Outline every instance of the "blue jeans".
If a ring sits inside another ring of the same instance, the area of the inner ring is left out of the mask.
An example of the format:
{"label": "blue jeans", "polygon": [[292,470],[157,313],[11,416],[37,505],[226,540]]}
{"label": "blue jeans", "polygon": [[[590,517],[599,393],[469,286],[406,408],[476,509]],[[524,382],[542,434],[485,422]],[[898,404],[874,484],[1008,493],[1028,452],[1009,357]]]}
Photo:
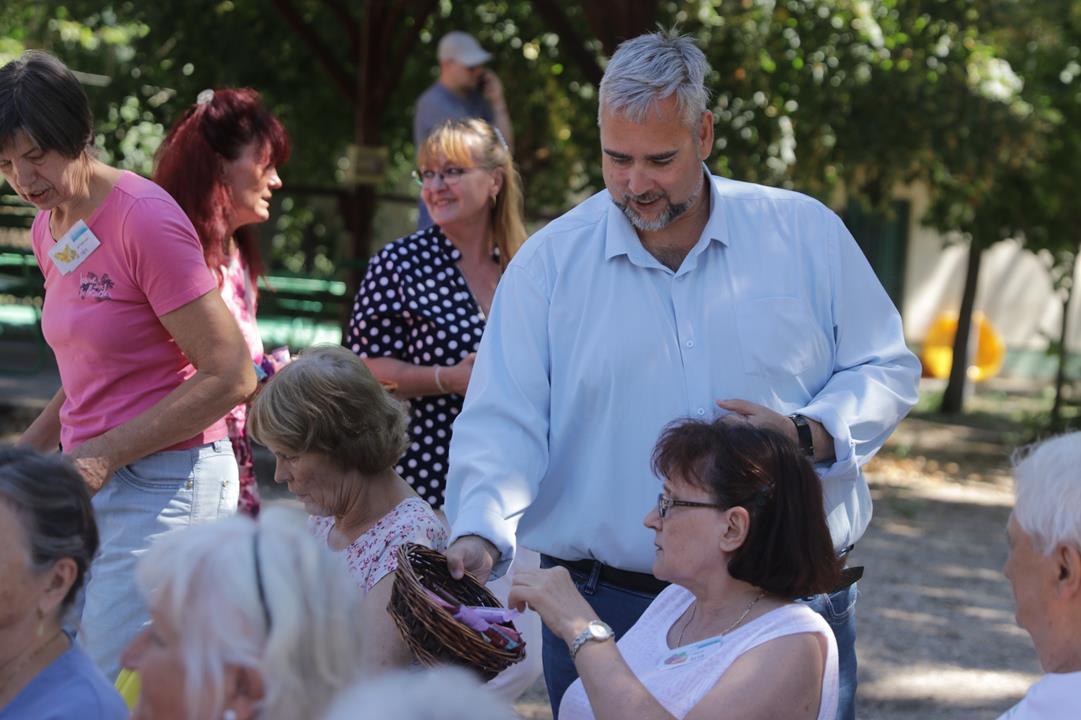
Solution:
{"label": "blue jeans", "polygon": [[[651,594],[631,591],[601,582],[594,578],[574,570],[569,570],[578,589],[600,618],[612,628],[617,640],[632,627],[656,596]],[[544,626],[542,630],[542,662],[547,690],[554,720],[558,720],[559,704],[566,690],[578,677],[576,668],[570,657],[567,644]],[[542,558],[540,567],[552,567],[551,563]]]}
{"label": "blue jeans", "polygon": [[135,582],[136,561],[159,535],[235,513],[239,492],[238,471],[230,440],[223,440],[189,449],[158,452],[120,468],[92,499],[100,537],[100,548],[93,562],[85,592],[78,637],[94,662],[111,682],[120,671],[119,658],[124,648],[149,621],[149,612]]}
{"label": "blue jeans", "polygon": [[856,634],[855,607],[858,594],[857,582],[848,587],[831,594],[817,595],[805,601],[808,606],[823,617],[833,630],[838,647],[839,673],[839,693],[836,720],[855,720],[855,697],[857,686],[857,661],[855,644]]}

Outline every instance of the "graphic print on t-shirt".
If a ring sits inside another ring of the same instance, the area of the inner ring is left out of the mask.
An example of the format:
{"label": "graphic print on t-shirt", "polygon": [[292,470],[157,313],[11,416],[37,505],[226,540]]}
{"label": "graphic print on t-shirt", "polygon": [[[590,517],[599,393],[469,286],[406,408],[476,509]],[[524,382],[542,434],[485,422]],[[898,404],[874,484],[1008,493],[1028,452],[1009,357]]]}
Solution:
{"label": "graphic print on t-shirt", "polygon": [[99,276],[93,272],[88,272],[80,276],[79,294],[81,299],[92,299],[99,302],[112,299],[111,291],[115,286],[114,282],[110,279],[108,273],[103,273]]}

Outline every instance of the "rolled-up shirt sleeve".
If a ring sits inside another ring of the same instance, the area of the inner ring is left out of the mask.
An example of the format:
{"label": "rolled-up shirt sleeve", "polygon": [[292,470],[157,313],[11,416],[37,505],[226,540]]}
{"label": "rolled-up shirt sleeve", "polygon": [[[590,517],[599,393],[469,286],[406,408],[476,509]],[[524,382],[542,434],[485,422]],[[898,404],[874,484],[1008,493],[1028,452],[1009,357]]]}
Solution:
{"label": "rolled-up shirt sleeve", "polygon": [[[900,316],[860,249],[839,218],[831,214],[830,273],[835,359],[834,374],[800,413],[821,423],[834,439],[835,461],[818,467],[826,494],[830,496],[831,484],[861,482],[859,470],[881,447],[918,398],[919,361],[906,345]],[[856,526],[865,526],[870,517],[855,521]]]}
{"label": "rolled-up shirt sleeve", "polygon": [[548,327],[550,298],[544,278],[533,267],[511,264],[500,282],[472,373],[462,412],[454,424],[444,505],[452,527],[450,542],[466,535],[478,535],[494,543],[501,556],[492,574],[501,575],[513,558],[517,524],[522,514],[532,504],[548,466],[549,454],[550,360]]}

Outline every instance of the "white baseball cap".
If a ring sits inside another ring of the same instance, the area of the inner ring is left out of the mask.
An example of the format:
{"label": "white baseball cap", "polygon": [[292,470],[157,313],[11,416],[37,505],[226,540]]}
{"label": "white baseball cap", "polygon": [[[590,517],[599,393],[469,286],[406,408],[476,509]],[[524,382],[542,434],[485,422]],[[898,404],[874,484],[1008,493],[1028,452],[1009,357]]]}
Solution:
{"label": "white baseball cap", "polygon": [[492,55],[483,49],[475,38],[470,34],[459,31],[453,31],[443,36],[438,45],[437,56],[439,61],[452,60],[468,67],[472,67],[484,64],[491,59]]}

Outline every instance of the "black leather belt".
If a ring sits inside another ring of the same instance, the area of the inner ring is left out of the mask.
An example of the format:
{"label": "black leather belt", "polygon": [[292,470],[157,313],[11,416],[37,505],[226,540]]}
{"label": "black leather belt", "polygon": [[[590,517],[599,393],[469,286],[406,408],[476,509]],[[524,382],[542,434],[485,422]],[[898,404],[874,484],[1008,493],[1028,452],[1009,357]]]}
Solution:
{"label": "black leather belt", "polygon": [[627,571],[618,569],[593,560],[566,560],[546,555],[541,555],[542,562],[546,565],[559,565],[565,567],[573,572],[589,577],[596,573],[599,581],[618,588],[635,592],[657,595],[670,584],[658,579],[650,574]]}

